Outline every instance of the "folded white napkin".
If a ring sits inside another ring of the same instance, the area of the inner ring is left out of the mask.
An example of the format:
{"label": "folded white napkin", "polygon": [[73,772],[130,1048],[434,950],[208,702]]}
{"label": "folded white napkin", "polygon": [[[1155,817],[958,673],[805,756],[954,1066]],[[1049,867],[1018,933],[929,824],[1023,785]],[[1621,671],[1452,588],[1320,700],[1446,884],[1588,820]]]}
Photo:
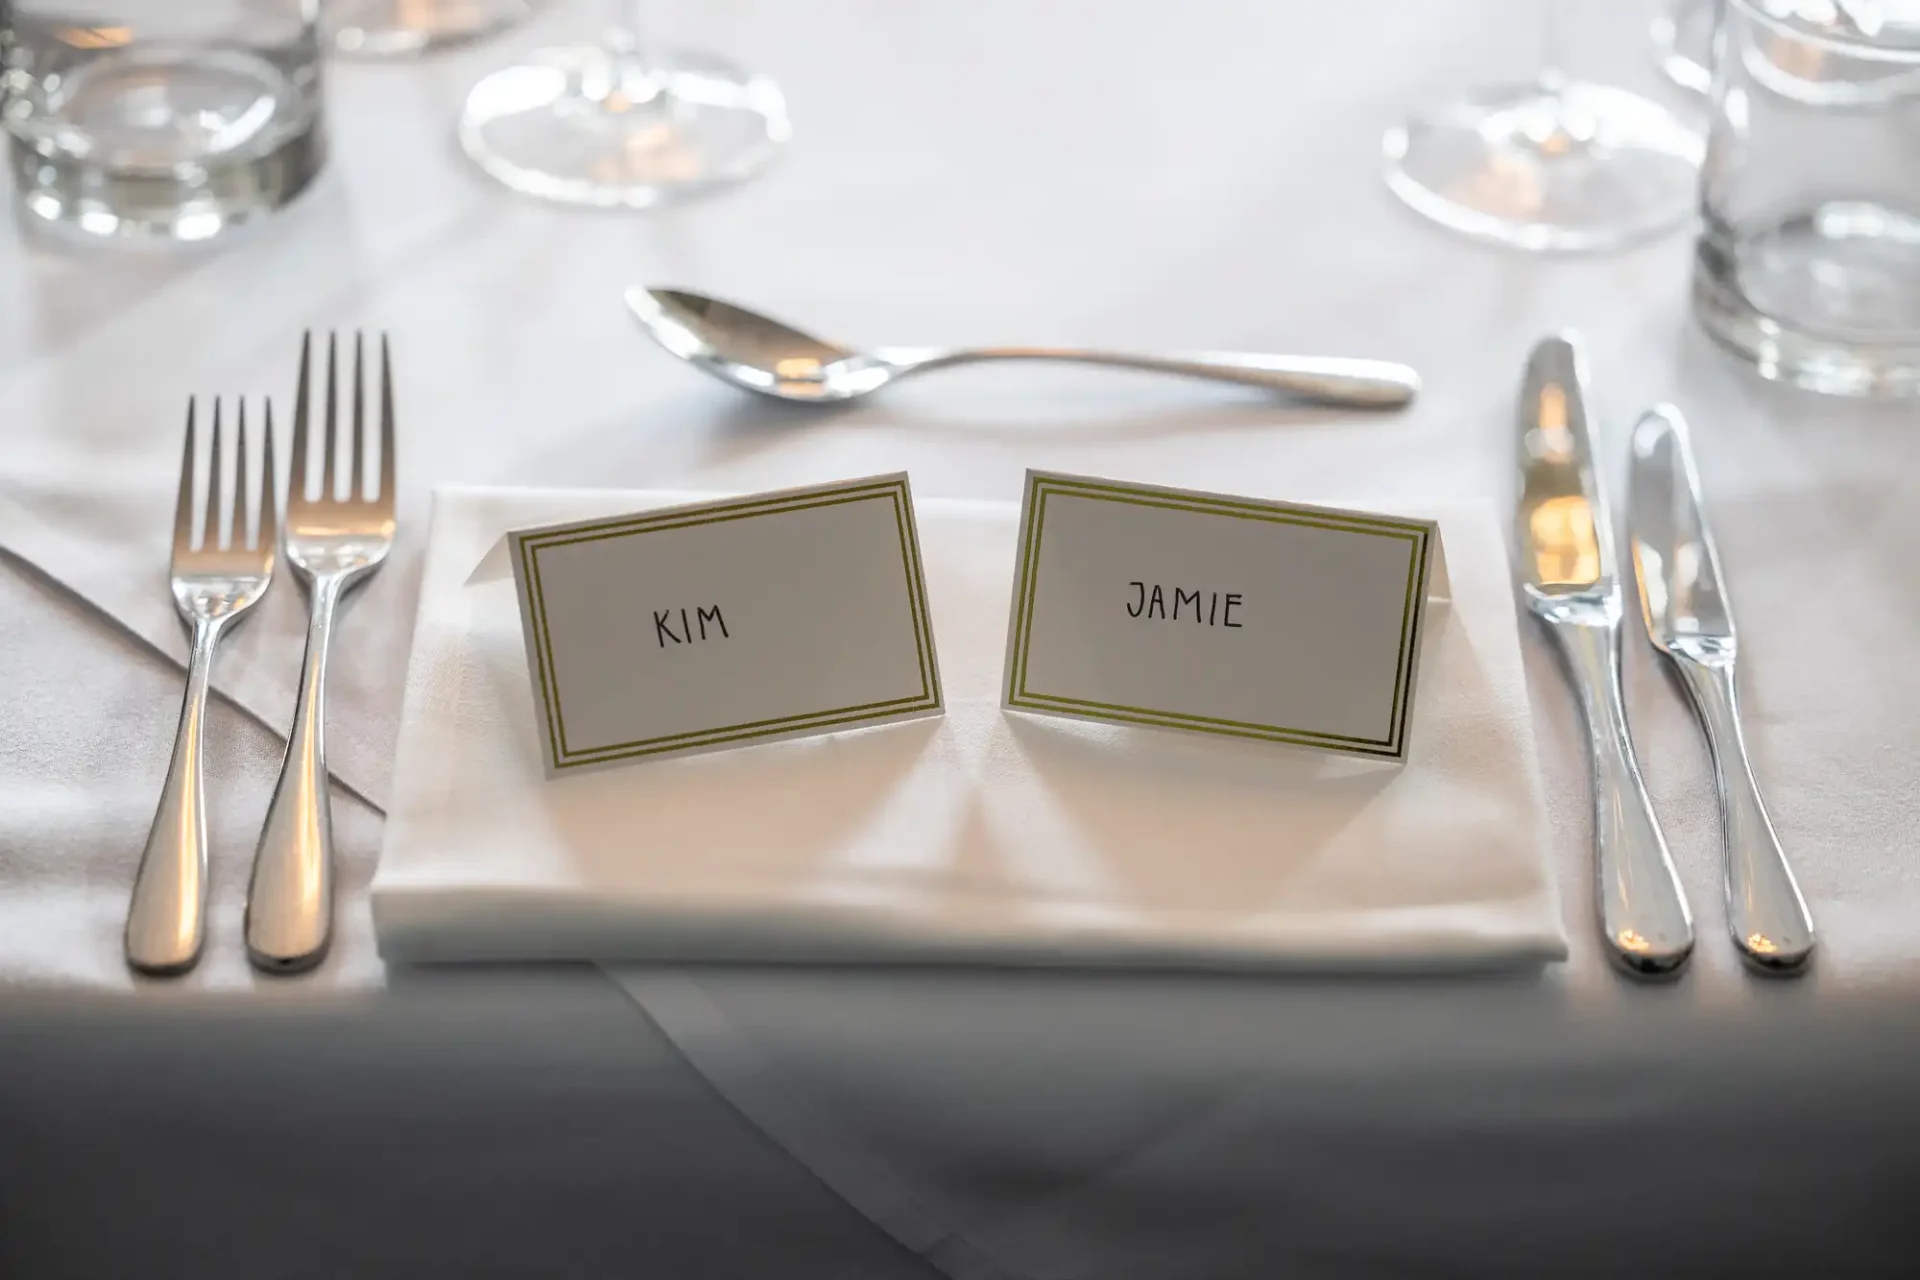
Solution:
{"label": "folded white napkin", "polygon": [[959,960],[1009,964],[1397,968],[1521,965],[1565,958],[1565,941],[1549,872],[1541,793],[1506,563],[1497,527],[1487,512],[1441,513],[1453,601],[1431,613],[1405,767],[1151,729],[1089,725],[1001,711],[998,698],[1018,515],[1011,505],[931,501],[918,504],[929,597],[949,710],[941,718],[545,781],[512,581],[495,546],[507,529],[686,501],[690,494],[451,489],[437,493],[382,858],[371,894],[382,954],[391,961],[439,962],[514,959]]}

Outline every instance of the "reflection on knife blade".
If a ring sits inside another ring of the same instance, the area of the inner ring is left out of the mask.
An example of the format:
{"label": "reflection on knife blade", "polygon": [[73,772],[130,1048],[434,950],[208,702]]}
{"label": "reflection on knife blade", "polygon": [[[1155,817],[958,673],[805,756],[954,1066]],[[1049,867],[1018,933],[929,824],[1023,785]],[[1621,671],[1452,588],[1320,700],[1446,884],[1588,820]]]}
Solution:
{"label": "reflection on knife blade", "polygon": [[1676,973],[1689,957],[1693,943],[1691,915],[1642,782],[1627,723],[1620,685],[1621,591],[1610,548],[1611,527],[1593,459],[1581,353],[1571,337],[1551,337],[1538,344],[1529,359],[1518,411],[1520,503],[1516,524],[1526,605],[1556,640],[1578,693],[1588,729],[1592,777],[1597,899],[1605,941],[1613,959],[1632,974],[1654,976]]}

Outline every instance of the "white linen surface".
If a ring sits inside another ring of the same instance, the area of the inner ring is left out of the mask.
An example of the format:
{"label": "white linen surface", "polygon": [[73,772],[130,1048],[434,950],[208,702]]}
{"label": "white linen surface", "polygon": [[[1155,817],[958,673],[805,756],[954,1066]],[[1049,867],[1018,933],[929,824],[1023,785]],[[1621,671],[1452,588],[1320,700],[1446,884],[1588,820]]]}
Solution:
{"label": "white linen surface", "polygon": [[[1835,1067],[1901,1061],[1898,1041],[1830,1037],[1819,1010],[1879,1011],[1920,983],[1919,772],[1920,435],[1910,405],[1854,405],[1763,384],[1709,343],[1687,313],[1691,238],[1681,230],[1626,253],[1562,258],[1487,250],[1421,222],[1379,182],[1379,136],[1411,108],[1538,72],[1537,7],[1506,0],[1208,5],[729,3],[658,6],[664,38],[770,72],[793,103],[797,139],[774,169],[722,197],[627,217],[556,210],[500,189],[459,154],[450,127],[473,83],[539,47],[592,41],[606,17],[596,4],[548,5],[522,29],[425,60],[328,66],[331,161],[310,195],[237,241],[173,256],[61,245],[0,218],[0,545],[89,602],[68,601],[0,559],[0,997],[77,1003],[66,1033],[18,1036],[4,1071],[28,1145],[21,1177],[48,1271],[119,1274],[71,1260],[91,1243],[130,1258],[233,1258],[312,1228],[313,1196],[228,1196],[222,1232],[177,1229],[271,1148],[360,1189],[351,1211],[383,1230],[333,1234],[335,1274],[403,1273],[426,1256],[510,1269],[521,1236],[659,1259],[747,1223],[776,1268],[868,1277],[892,1270],[833,1264],[834,1214],[758,1132],[729,1138],[710,1084],[901,1242],[902,1274],[1177,1277],[1353,1271],[1609,1274],[1661,1257],[1690,1274],[1840,1269],[1874,1238],[1822,1209],[1886,1187],[1902,1094]],[[327,964],[295,979],[254,976],[239,946],[240,900],[269,789],[298,686],[304,595],[287,579],[223,649],[216,684],[261,725],[216,705],[209,734],[214,903],[208,959],[182,980],[131,978],[118,954],[128,888],[167,762],[186,647],[163,580],[186,395],[274,393],[285,431],[293,360],[304,328],[392,332],[401,412],[401,538],[390,563],[348,606],[331,669],[329,747],[337,777],[385,802],[432,487],[445,484],[755,490],[907,469],[921,498],[1015,498],[1027,466],[1383,508],[1410,498],[1510,504],[1513,390],[1529,344],[1563,326],[1589,335],[1604,468],[1618,478],[1632,415],[1664,398],[1689,414],[1740,628],[1747,736],[1771,811],[1823,932],[1815,970],[1794,984],[1752,980],[1725,937],[1719,816],[1700,730],[1643,639],[1628,637],[1625,678],[1635,740],[1701,934],[1689,974],[1653,989],[1616,979],[1595,937],[1584,736],[1572,695],[1534,628],[1521,625],[1573,960],[1537,983],[1470,982],[1477,1016],[1430,981],[1357,984],[737,968],[622,975],[707,1080],[689,1079],[623,1009],[595,1027],[596,975],[382,967],[367,905],[380,815],[336,790],[340,933]],[[1302,351],[1405,359],[1426,379],[1419,402],[1392,416],[1308,411],[1202,385],[1036,365],[934,375],[837,412],[783,412],[679,367],[636,334],[617,297],[632,282],[679,284],[754,303],[846,341]],[[1573,73],[1690,109],[1657,74],[1645,27],[1665,0],[1577,0],[1557,7]],[[1683,1196],[1592,1195],[1542,1175],[1572,1152],[1610,1167],[1678,1169]],[[112,1172],[165,1160],[182,1175],[105,1243],[86,1238]],[[1722,1035],[1731,1018],[1767,1029],[1764,1041]],[[1781,1195],[1781,1160],[1810,1173]],[[753,1273],[709,1254],[693,1270]]]}
{"label": "white linen surface", "polygon": [[1432,606],[1406,766],[1140,728],[1083,724],[1001,711],[999,691],[1018,511],[1005,503],[929,501],[918,512],[948,710],[943,718],[544,780],[513,583],[488,557],[506,529],[662,505],[686,494],[452,489],[437,494],[382,858],[371,892],[382,954],[389,960],[720,958],[766,960],[959,959],[1028,964],[1452,967],[1536,963],[1565,957],[1531,723],[1500,530],[1489,510],[1441,513],[1455,602]]}

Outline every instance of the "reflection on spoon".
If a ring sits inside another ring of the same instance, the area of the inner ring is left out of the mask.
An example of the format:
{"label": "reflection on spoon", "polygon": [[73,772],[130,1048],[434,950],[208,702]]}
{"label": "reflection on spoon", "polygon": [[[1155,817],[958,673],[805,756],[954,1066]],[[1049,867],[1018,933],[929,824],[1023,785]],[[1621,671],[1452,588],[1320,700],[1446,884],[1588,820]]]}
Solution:
{"label": "reflection on spoon", "polygon": [[641,325],[662,347],[720,380],[763,395],[791,402],[839,403],[865,396],[903,377],[931,368],[994,360],[1051,360],[1129,368],[1246,385],[1296,399],[1357,408],[1388,409],[1406,406],[1418,391],[1419,377],[1408,366],[1378,360],[1224,353],[1193,353],[1165,357],[1067,349],[1017,348],[962,349],[882,348],[864,352],[837,346],[745,308],[690,291],[633,287],[625,293],[627,305]]}

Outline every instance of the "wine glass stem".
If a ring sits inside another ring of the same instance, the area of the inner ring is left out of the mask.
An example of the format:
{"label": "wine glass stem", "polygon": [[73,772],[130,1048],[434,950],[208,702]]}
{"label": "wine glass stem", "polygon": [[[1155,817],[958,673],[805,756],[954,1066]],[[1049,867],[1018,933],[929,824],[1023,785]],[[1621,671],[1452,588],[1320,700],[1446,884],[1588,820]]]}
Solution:
{"label": "wine glass stem", "polygon": [[1565,61],[1568,12],[1571,0],[1545,0],[1540,7],[1540,33],[1541,48],[1538,78],[1543,89],[1550,93],[1556,92],[1565,82]]}
{"label": "wine glass stem", "polygon": [[611,58],[610,75],[608,84],[589,91],[589,96],[617,103],[620,110],[626,110],[635,104],[656,102],[662,88],[654,73],[654,64],[643,35],[644,0],[614,0],[612,23],[604,41]]}
{"label": "wine glass stem", "polygon": [[645,29],[645,0],[616,0],[614,24],[624,45],[637,53],[642,44],[642,35]]}
{"label": "wine glass stem", "polygon": [[1565,155],[1585,147],[1592,142],[1596,131],[1594,121],[1574,107],[1566,92],[1569,82],[1564,59],[1567,53],[1568,23],[1574,0],[1547,0],[1541,7],[1541,56],[1537,77],[1544,108],[1542,115],[1527,131],[1533,146],[1546,155]]}

